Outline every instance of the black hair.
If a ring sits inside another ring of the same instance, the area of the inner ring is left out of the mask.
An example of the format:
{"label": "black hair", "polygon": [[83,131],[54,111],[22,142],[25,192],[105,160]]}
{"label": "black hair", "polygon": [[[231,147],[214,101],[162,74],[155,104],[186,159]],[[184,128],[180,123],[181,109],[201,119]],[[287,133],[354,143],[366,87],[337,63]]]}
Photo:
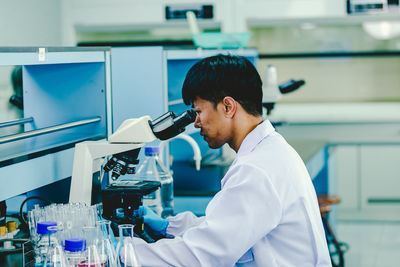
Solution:
{"label": "black hair", "polygon": [[230,96],[236,100],[244,108],[246,112],[257,117],[262,114],[262,81],[254,65],[247,59],[243,57],[219,54],[215,56],[204,58],[191,67],[186,76],[182,89],[182,96],[185,104],[190,106],[197,97],[212,102],[215,108],[220,101],[226,96]]}

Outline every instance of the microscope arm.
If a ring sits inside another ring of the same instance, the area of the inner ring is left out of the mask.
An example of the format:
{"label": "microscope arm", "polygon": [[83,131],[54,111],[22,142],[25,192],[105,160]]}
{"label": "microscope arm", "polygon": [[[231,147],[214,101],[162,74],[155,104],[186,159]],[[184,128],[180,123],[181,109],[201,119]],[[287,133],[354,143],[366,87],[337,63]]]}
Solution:
{"label": "microscope arm", "polygon": [[[115,155],[123,152],[127,152],[136,149],[140,149],[144,144],[158,139],[165,140],[173,137],[184,131],[187,125],[195,121],[196,113],[194,110],[190,109],[177,116],[172,112],[168,112],[153,121],[150,116],[145,116],[138,118],[125,120],[117,130],[109,137],[108,141],[87,141],[76,144],[75,148],[69,202],[83,202],[91,205],[92,182],[94,169],[93,166],[93,161],[100,158],[111,155]],[[121,174],[118,169],[120,165],[106,170],[114,172],[112,177],[116,179]],[[123,158],[117,157],[117,161],[123,160]]]}
{"label": "microscope arm", "polygon": [[94,160],[107,156],[135,149],[140,149],[143,145],[143,143],[139,144],[112,144],[106,141],[87,141],[76,144],[74,153],[73,168],[71,182],[69,202],[71,203],[76,202],[82,202],[91,205],[92,185],[92,181],[93,173],[96,171],[94,167]]}

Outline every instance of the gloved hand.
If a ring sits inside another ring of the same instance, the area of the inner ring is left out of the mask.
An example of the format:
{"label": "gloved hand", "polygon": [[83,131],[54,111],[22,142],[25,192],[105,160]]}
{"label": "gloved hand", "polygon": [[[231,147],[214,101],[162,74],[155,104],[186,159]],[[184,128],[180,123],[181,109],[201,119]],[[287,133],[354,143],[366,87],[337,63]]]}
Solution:
{"label": "gloved hand", "polygon": [[160,234],[164,236],[166,235],[166,231],[168,224],[168,220],[162,218],[156,214],[153,210],[146,206],[142,206],[139,208],[141,213],[142,211],[145,226],[146,226],[156,235],[160,235]]}

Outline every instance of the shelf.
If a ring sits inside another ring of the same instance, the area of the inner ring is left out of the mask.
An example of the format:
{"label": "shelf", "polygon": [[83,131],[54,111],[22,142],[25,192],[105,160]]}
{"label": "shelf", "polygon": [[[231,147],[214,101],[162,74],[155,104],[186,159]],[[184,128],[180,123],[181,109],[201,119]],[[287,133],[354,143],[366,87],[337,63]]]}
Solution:
{"label": "shelf", "polygon": [[[109,63],[110,49],[106,47],[1,47],[0,51],[0,66],[22,66],[23,106],[23,115],[26,119],[18,122],[24,126],[23,132],[0,137],[0,181],[6,186],[0,196],[0,200],[6,199],[58,181],[71,176],[74,147],[76,143],[87,140],[97,140],[106,138],[110,123],[108,117],[109,97],[110,89]],[[3,122],[3,128],[11,123]],[[10,180],[14,181],[10,186],[6,183]]]}
{"label": "shelf", "polygon": [[[124,23],[104,24],[100,23],[86,24],[76,24],[75,27],[76,31],[82,33],[90,33],[94,32],[98,33],[119,32],[149,31],[151,29],[186,29],[189,33],[189,28],[188,24],[186,20],[182,20],[178,21],[163,21],[151,23],[132,23],[128,22]],[[198,23],[200,29],[208,29],[212,30],[221,28],[221,23],[213,20],[207,21],[203,20],[199,20]]]}
{"label": "shelf", "polygon": [[331,58],[340,57],[383,57],[400,56],[400,50],[396,51],[395,49],[391,51],[354,51],[356,52],[350,51],[342,51],[320,52],[298,53],[279,53],[263,54],[259,54],[259,59],[275,59],[298,58],[316,58],[327,57]]}
{"label": "shelf", "polygon": [[73,148],[76,143],[88,140],[99,140],[105,138],[105,135],[93,134],[91,135],[86,133],[74,134],[68,134],[69,140],[59,141],[65,138],[65,133],[57,133],[50,136],[41,136],[29,139],[16,141],[8,144],[3,144],[1,147],[2,153],[0,159],[0,168],[9,165],[39,157],[69,148]]}
{"label": "shelf", "polygon": [[333,25],[360,24],[367,22],[392,21],[400,21],[400,14],[393,13],[395,14],[353,14],[349,15],[345,14],[343,16],[339,16],[309,17],[298,17],[279,19],[263,19],[257,18],[251,19],[247,19],[247,24],[249,28],[257,28],[277,26],[300,25],[306,23],[311,23],[321,25]]}
{"label": "shelf", "polygon": [[180,60],[201,59],[205,57],[213,56],[221,53],[226,54],[238,55],[246,57],[257,57],[258,53],[257,54],[257,49],[253,48],[248,48],[232,49],[226,50],[228,49],[206,49],[196,48],[198,49],[176,50],[166,50],[167,60]]}
{"label": "shelf", "polygon": [[0,50],[0,66],[17,65],[33,65],[54,64],[77,63],[84,63],[105,62],[105,52],[110,49],[106,47],[82,47],[78,48],[66,47],[43,47],[45,50],[44,58],[39,60],[39,47],[33,48],[32,47],[22,48],[2,47]]}

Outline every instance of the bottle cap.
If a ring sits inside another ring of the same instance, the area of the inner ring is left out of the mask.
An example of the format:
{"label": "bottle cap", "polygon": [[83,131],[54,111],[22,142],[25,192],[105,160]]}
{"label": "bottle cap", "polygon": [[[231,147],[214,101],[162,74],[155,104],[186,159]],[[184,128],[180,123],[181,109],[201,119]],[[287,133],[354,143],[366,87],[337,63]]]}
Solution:
{"label": "bottle cap", "polygon": [[160,149],[159,151],[159,147],[155,146],[157,147],[145,147],[145,156],[148,156],[159,155]]}
{"label": "bottle cap", "polygon": [[18,225],[16,221],[10,221],[6,223],[7,227],[9,232],[13,231],[17,229]]}
{"label": "bottle cap", "polygon": [[6,235],[8,232],[8,230],[6,226],[0,226],[0,236]]}
{"label": "bottle cap", "polygon": [[55,233],[56,231],[54,230],[50,230],[49,232],[48,227],[51,226],[57,226],[57,222],[50,221],[47,221],[43,222],[38,222],[37,225],[37,232],[38,234],[42,234]]}
{"label": "bottle cap", "polygon": [[85,251],[86,249],[86,240],[84,239],[73,238],[71,239],[66,239],[65,242],[65,250],[73,252],[80,251]]}

